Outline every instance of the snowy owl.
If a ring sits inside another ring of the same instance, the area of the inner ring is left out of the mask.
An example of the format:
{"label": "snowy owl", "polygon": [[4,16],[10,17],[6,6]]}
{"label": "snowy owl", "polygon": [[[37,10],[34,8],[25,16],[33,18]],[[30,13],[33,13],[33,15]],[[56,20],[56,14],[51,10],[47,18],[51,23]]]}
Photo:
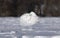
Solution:
{"label": "snowy owl", "polygon": [[31,13],[26,13],[21,16],[20,19],[20,25],[23,26],[29,26],[33,25],[38,22],[39,17],[33,12],[29,12]]}

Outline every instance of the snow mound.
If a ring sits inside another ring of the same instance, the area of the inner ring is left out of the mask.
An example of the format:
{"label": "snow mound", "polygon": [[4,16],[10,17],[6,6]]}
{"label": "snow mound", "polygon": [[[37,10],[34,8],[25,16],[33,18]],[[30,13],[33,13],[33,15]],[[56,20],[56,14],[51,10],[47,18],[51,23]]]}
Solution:
{"label": "snow mound", "polygon": [[29,26],[33,25],[39,21],[38,19],[40,18],[33,12],[29,12],[31,13],[26,13],[21,16],[20,19],[20,25],[23,26]]}

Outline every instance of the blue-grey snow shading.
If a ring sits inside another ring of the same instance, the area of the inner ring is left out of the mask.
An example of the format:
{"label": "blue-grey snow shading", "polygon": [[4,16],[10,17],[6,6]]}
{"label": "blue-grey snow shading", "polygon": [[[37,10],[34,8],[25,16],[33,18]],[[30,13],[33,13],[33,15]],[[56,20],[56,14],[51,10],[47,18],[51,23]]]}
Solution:
{"label": "blue-grey snow shading", "polygon": [[[11,31],[14,31],[16,33],[12,35],[16,35],[14,37],[16,36],[17,38],[22,38],[22,36],[26,35],[26,36],[29,35],[30,36],[31,35],[31,36],[54,36],[54,35],[60,35],[60,18],[57,17],[45,17],[43,18],[43,17],[38,18],[40,19],[39,22],[32,26],[20,26],[20,22],[19,22],[19,19],[20,17],[2,17],[0,18],[0,34],[2,32],[2,33],[5,33],[5,32],[11,32]],[[13,38],[10,35],[9,38]],[[5,35],[3,35],[3,38],[5,37]],[[0,37],[0,38],[2,38],[2,37]],[[1,36],[1,35],[0,35]]]}

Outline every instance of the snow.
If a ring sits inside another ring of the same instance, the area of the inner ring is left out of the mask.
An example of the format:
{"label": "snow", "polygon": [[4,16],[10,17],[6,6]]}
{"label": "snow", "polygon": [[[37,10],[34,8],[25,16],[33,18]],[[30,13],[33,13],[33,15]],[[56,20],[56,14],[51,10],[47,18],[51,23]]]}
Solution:
{"label": "snow", "polygon": [[60,38],[60,35],[56,35],[58,36],[52,36],[52,38]]}
{"label": "snow", "polygon": [[[10,38],[11,37],[22,38],[22,36],[26,35],[24,36],[28,36],[28,38],[29,38],[31,37],[29,36],[33,36],[31,38],[33,37],[35,37],[36,38],[37,36],[42,38],[44,38],[46,35],[47,37],[48,38],[52,37],[50,38],[56,38],[60,37],[60,18],[58,17],[40,17],[39,20],[40,18],[39,22],[33,25],[28,27],[26,26],[21,26],[20,23],[20,17],[3,17],[1,18],[0,19],[0,38],[4,38],[9,37]],[[12,34],[2,34],[4,33],[8,33],[6,32],[10,33]],[[25,28],[22,28],[23,27]],[[10,36],[7,36],[8,35]],[[44,37],[42,37],[42,36],[43,36]],[[50,37],[48,37],[48,36],[49,36]]]}
{"label": "snow", "polygon": [[36,36],[33,38],[49,38],[51,37],[45,36]]}
{"label": "snow", "polygon": [[22,36],[22,38],[29,38],[29,36]]}

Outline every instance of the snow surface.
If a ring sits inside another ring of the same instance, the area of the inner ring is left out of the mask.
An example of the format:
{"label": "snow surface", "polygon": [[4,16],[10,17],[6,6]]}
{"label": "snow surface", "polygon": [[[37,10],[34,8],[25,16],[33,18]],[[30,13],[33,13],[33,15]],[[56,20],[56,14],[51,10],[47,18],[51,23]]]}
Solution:
{"label": "snow surface", "polygon": [[51,38],[60,38],[60,35],[56,36],[52,36]]}
{"label": "snow surface", "polygon": [[[41,36],[43,36],[43,38],[44,38],[44,36],[47,36],[47,38],[57,38],[60,37],[60,18],[59,17],[45,17],[43,18],[43,17],[41,17],[39,19],[40,19],[39,22],[31,26],[22,26],[20,25],[20,17],[2,17],[0,18],[0,38],[22,38],[22,36],[26,35],[25,36],[29,36],[29,38],[31,37],[32,38],[32,37],[35,37],[36,38],[35,36],[40,36],[42,38]],[[11,32],[12,32],[12,33]],[[49,37],[48,37],[49,36]]]}

